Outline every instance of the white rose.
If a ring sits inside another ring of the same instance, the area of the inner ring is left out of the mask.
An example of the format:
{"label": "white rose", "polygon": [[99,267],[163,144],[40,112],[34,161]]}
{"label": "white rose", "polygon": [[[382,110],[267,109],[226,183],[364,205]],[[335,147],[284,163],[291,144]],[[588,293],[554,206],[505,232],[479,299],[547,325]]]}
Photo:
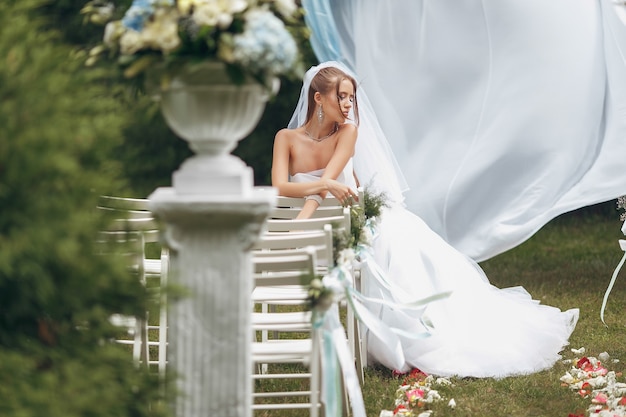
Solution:
{"label": "white rose", "polygon": [[231,13],[236,13],[243,12],[248,6],[248,2],[245,0],[216,0],[222,4],[226,3],[228,7],[225,9]]}
{"label": "white rose", "polygon": [[103,39],[104,44],[110,47],[117,43],[122,35],[125,31],[121,21],[117,20],[118,21],[112,21],[108,23],[105,27]]}
{"label": "white rose", "polygon": [[194,10],[192,17],[195,23],[201,26],[205,25],[208,26],[216,26],[218,22],[218,17],[220,10],[216,4],[206,4],[206,3],[197,6]]}
{"label": "white rose", "polygon": [[275,3],[276,8],[281,15],[285,17],[289,17],[293,16],[293,15],[297,9],[297,6],[294,0],[276,0]]}
{"label": "white rose", "polygon": [[172,11],[168,12],[160,9],[155,15],[155,18],[153,22],[145,27],[143,34],[145,42],[153,47],[161,50],[165,53],[168,53],[176,49],[181,43],[178,33],[178,14]]}
{"label": "white rose", "polygon": [[192,6],[196,3],[194,0],[177,0],[177,4],[179,12],[183,15],[188,15]]}
{"label": "white rose", "polygon": [[246,0],[205,0],[196,2],[192,18],[198,25],[217,26],[223,29],[227,28],[232,23],[234,14],[237,13],[242,12],[249,6]]}
{"label": "white rose", "polygon": [[341,266],[349,266],[355,258],[355,253],[353,249],[349,248],[348,249],[344,249],[339,253],[337,263]]}
{"label": "white rose", "polygon": [[373,239],[373,235],[371,229],[368,227],[364,227],[362,230],[362,235],[361,233],[363,244],[370,246],[371,246]]}
{"label": "white rose", "polygon": [[120,39],[120,43],[121,53],[127,55],[132,55],[145,46],[142,38],[139,33],[133,30],[129,30],[122,34]]}

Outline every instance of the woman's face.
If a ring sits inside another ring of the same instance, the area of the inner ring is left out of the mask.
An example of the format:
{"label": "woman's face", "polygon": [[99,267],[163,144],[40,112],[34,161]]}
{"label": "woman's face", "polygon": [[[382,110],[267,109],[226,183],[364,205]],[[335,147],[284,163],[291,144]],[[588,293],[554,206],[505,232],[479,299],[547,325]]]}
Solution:
{"label": "woman's face", "polygon": [[329,120],[340,123],[344,123],[348,117],[354,101],[355,94],[353,85],[351,81],[345,79],[341,81],[337,94],[334,90],[330,92],[324,97],[325,99],[323,105],[325,115]]}

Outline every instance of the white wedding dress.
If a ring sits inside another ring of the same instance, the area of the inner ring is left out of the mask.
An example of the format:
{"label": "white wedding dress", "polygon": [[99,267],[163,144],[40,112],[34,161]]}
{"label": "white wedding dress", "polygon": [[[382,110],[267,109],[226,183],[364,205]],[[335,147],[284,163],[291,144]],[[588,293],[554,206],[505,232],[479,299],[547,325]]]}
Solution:
{"label": "white wedding dress", "polygon": [[[423,313],[401,308],[393,309],[381,303],[371,303],[369,307],[387,327],[400,331],[400,352],[390,347],[388,340],[380,340],[370,331],[367,344],[369,357],[389,368],[405,371],[415,367],[427,373],[442,376],[500,377],[531,373],[551,367],[560,358],[559,353],[567,343],[578,319],[578,308],[562,312],[556,308],[542,305],[536,301],[521,287],[499,289],[491,285],[480,267],[472,260],[454,249],[435,233],[417,216],[409,211],[400,203],[392,203],[390,207],[384,209],[376,229],[377,234],[373,243],[373,258],[384,273],[384,279],[391,283],[391,289],[375,278],[371,270],[363,272],[362,292],[368,297],[400,305],[441,292],[452,291],[450,297],[432,302]],[[351,159],[338,180],[356,189]],[[324,170],[292,175],[291,181],[304,182],[319,179]],[[430,330],[430,336],[425,338],[412,337]],[[432,322],[432,328],[425,323]]]}

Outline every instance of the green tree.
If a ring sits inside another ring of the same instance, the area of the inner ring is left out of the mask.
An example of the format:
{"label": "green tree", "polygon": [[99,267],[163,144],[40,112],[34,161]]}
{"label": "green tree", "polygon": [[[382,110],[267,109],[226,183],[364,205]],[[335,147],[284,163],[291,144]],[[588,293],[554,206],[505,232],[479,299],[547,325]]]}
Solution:
{"label": "green tree", "polygon": [[63,416],[163,416],[169,413],[157,378],[133,366],[129,352],[112,341],[116,330],[107,320],[112,313],[141,314],[148,302],[145,290],[121,263],[99,254],[95,239],[105,220],[94,214],[98,196],[104,193],[122,193],[126,186],[119,176],[121,166],[108,158],[120,140],[124,117],[118,101],[111,98],[110,89],[98,78],[103,74],[84,71],[80,61],[72,57],[72,50],[62,44],[48,21],[33,12],[41,10],[42,0],[9,0],[0,3],[0,56],[4,57],[0,70],[0,415],[16,417]]}

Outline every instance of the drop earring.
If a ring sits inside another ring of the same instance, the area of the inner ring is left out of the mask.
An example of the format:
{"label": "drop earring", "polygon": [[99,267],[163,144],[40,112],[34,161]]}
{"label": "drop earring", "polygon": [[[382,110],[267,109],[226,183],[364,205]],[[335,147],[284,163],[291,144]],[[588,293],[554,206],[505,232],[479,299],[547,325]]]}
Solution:
{"label": "drop earring", "polygon": [[324,118],[324,114],[322,106],[320,105],[318,109],[317,116],[319,126],[320,125],[323,123]]}

